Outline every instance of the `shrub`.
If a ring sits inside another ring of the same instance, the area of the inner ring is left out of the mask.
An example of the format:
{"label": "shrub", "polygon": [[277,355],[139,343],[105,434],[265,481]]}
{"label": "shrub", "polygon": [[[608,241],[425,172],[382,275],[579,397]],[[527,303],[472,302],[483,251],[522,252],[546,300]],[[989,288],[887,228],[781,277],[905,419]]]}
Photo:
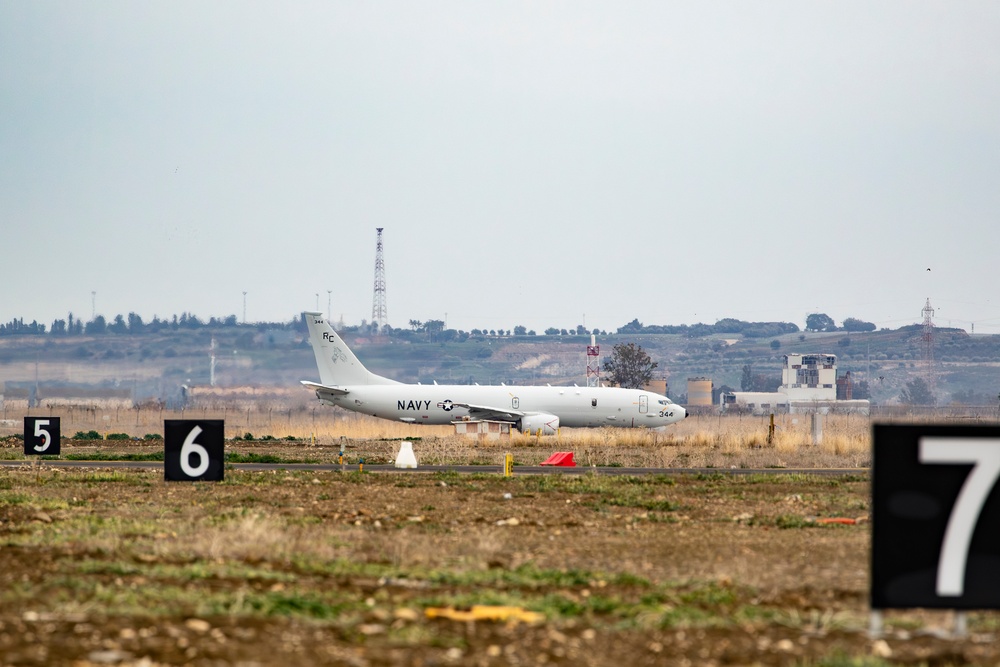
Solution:
{"label": "shrub", "polygon": [[143,436],[143,440],[149,441],[150,440],[162,440],[163,436],[157,433],[148,433]]}
{"label": "shrub", "polygon": [[125,433],[109,433],[106,438],[108,440],[130,440],[132,437]]}
{"label": "shrub", "polygon": [[91,430],[86,432],[78,431],[73,437],[74,440],[96,440],[101,439],[101,434],[95,430]]}

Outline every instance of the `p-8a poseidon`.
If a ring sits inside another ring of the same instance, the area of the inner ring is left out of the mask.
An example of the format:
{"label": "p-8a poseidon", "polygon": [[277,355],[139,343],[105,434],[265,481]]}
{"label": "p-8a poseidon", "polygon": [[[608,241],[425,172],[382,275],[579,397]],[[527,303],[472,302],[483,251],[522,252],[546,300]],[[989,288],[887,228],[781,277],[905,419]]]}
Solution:
{"label": "p-8a poseidon", "polygon": [[301,381],[304,385],[314,390],[321,403],[381,418],[411,423],[444,425],[466,419],[510,422],[521,432],[555,434],[560,427],[662,427],[687,417],[685,409],[664,396],[644,390],[603,387],[440,385],[406,384],[369,372],[319,312],[304,312],[321,382]]}

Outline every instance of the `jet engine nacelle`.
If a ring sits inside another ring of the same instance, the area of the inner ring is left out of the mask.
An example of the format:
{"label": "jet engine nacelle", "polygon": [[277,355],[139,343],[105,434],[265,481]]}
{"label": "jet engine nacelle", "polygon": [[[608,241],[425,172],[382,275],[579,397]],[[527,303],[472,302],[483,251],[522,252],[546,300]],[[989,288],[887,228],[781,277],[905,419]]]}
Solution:
{"label": "jet engine nacelle", "polygon": [[559,417],[551,414],[543,414],[528,415],[521,418],[519,424],[519,429],[523,432],[527,432],[531,434],[539,434],[539,430],[542,435],[552,435],[556,434],[559,428]]}

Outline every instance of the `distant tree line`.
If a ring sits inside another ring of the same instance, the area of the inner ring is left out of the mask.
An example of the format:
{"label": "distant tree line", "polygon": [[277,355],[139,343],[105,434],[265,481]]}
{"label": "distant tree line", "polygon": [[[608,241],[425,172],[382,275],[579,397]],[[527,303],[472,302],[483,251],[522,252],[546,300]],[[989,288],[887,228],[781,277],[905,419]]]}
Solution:
{"label": "distant tree line", "polygon": [[[86,322],[69,314],[66,319],[57,319],[48,327],[35,321],[28,323],[16,318],[5,324],[0,324],[0,335],[51,335],[58,336],[155,333],[163,331],[192,330],[203,328],[221,329],[250,327],[259,330],[289,329],[305,333],[306,326],[301,314],[283,322],[239,323],[235,315],[204,319],[187,312],[163,320],[155,316],[148,322],[136,313],[130,312],[127,316],[117,315],[109,321],[101,314]],[[677,334],[693,338],[719,334],[741,335],[746,338],[770,338],[801,331],[796,324],[788,322],[751,322],[724,317],[714,324],[645,325],[635,319],[616,330],[616,334]],[[409,320],[409,329],[384,326],[379,329],[363,321],[360,326],[341,327],[344,331],[365,335],[377,334],[405,339],[419,336],[437,342],[461,341],[476,337],[535,336],[537,332],[520,325],[510,329],[474,329],[470,332],[448,329],[443,320]],[[875,324],[855,318],[846,318],[840,328],[826,313],[812,313],[807,316],[805,331],[824,332],[840,331],[855,332],[875,331]],[[608,335],[607,331],[578,325],[571,329],[550,327],[543,331],[548,336]]]}
{"label": "distant tree line", "polygon": [[[133,335],[205,328],[218,329],[293,330],[304,333],[308,330],[301,314],[285,322],[269,322],[239,323],[235,315],[204,319],[187,312],[164,319],[155,316],[148,322],[135,312],[131,312],[126,316],[119,314],[109,321],[101,314],[86,322],[69,313],[66,319],[55,319],[49,327],[36,321],[28,323],[16,318],[5,324],[0,324],[0,336],[29,335],[75,336],[80,335]],[[419,338],[436,342],[460,342],[473,338],[523,336],[537,336],[536,331],[519,324],[512,329],[473,329],[469,332],[446,328],[445,321],[432,319],[427,321],[409,320],[409,329],[395,328],[389,325],[378,327],[363,320],[360,325],[338,326],[341,331],[358,335],[381,335],[405,340]],[[606,331],[595,329],[589,331],[580,325],[573,329],[550,328],[545,330],[546,335],[564,336],[577,335],[607,335]]]}
{"label": "distant tree line", "polygon": [[731,318],[724,318],[713,324],[698,323],[691,325],[644,325],[636,319],[617,329],[617,334],[678,334],[694,338],[717,334],[737,334],[749,338],[761,338],[778,336],[784,334],[800,332],[800,328],[796,324],[788,322],[748,322]]}
{"label": "distant tree line", "polygon": [[23,318],[19,319],[16,318],[5,324],[0,324],[0,336],[27,335],[36,335],[45,333],[45,325],[33,320],[30,324],[25,324]]}
{"label": "distant tree line", "polygon": [[211,317],[205,320],[186,312],[168,319],[161,319],[156,316],[147,322],[133,311],[126,316],[119,314],[109,321],[102,315],[97,315],[87,323],[70,313],[66,319],[55,319],[46,332],[46,326],[35,321],[25,325],[23,319],[15,319],[5,324],[0,324],[0,335],[39,335],[68,336],[118,334],[132,335],[165,331],[192,330],[203,328],[221,329],[243,327],[249,326],[260,330],[281,329],[306,329],[304,324],[298,317],[288,322],[264,322],[251,325],[239,325],[234,314],[221,318]]}
{"label": "distant tree line", "polygon": [[843,323],[842,327],[838,328],[834,320],[825,313],[812,313],[807,316],[806,323],[806,331],[825,332],[843,331],[852,332],[863,332],[874,331],[876,327],[875,323],[868,322],[852,317],[846,318]]}

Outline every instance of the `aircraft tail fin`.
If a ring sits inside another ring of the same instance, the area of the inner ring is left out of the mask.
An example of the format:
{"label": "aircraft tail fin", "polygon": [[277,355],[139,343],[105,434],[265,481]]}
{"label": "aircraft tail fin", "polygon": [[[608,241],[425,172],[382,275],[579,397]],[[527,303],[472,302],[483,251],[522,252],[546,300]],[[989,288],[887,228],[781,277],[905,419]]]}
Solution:
{"label": "aircraft tail fin", "polygon": [[308,327],[310,340],[316,359],[322,385],[339,386],[381,384],[399,384],[395,381],[369,372],[346,344],[319,312],[303,312]]}

